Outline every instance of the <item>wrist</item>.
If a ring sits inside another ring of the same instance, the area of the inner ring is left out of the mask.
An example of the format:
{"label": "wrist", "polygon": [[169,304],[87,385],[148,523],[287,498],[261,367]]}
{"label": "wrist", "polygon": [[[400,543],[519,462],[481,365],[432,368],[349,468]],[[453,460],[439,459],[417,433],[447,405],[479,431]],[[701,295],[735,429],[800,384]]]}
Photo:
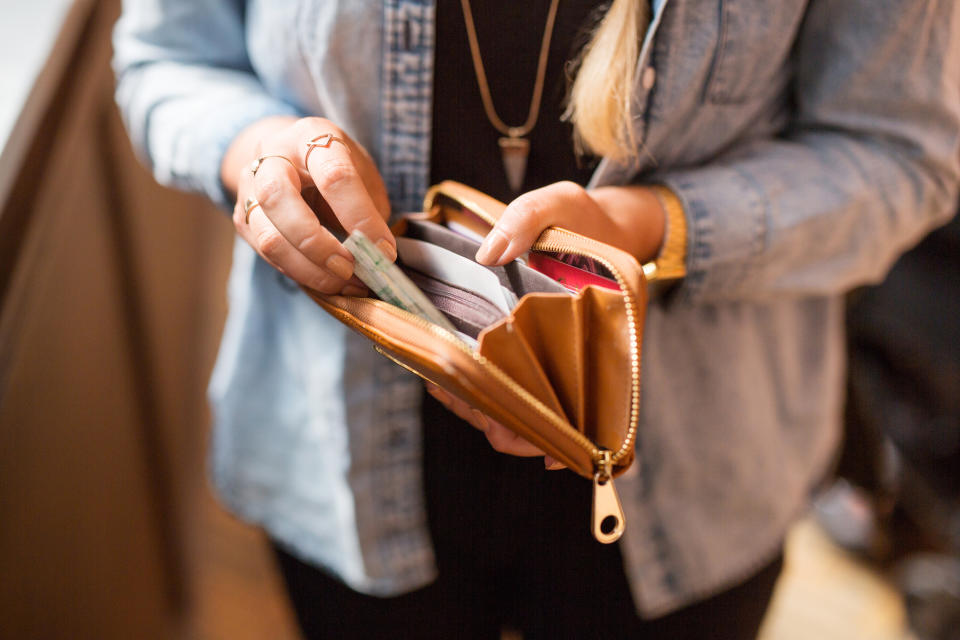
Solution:
{"label": "wrist", "polygon": [[612,224],[612,230],[605,241],[626,251],[632,255],[642,264],[655,259],[659,253],[663,242],[666,220],[666,215],[661,201],[649,185],[630,185],[601,187],[591,190],[590,194]]}

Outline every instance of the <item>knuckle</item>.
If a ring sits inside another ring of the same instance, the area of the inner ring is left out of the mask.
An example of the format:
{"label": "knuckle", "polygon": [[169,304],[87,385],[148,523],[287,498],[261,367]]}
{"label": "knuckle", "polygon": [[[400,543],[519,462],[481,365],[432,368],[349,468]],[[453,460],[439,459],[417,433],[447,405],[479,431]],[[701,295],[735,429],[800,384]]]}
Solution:
{"label": "knuckle", "polygon": [[292,128],[300,135],[309,135],[310,132],[317,130],[317,128],[323,125],[323,119],[318,117],[314,117],[305,117],[298,120],[293,124]]}
{"label": "knuckle", "polygon": [[486,436],[492,447],[499,451],[505,451],[509,450],[513,437],[512,432],[503,427],[498,424],[488,424],[485,432]]}
{"label": "knuckle", "polygon": [[311,139],[324,133],[333,133],[337,135],[341,134],[340,129],[330,121],[325,118],[317,116],[311,116],[299,119],[293,126],[297,134],[305,140]]}
{"label": "knuckle", "polygon": [[568,180],[556,183],[552,188],[556,190],[556,195],[562,198],[575,201],[579,201],[587,197],[587,193],[583,187],[576,183]]}
{"label": "knuckle", "polygon": [[528,193],[517,198],[513,204],[513,215],[505,217],[503,221],[508,228],[512,230],[518,230],[530,226],[535,226],[540,223],[543,217],[543,208],[539,198],[536,194]]}
{"label": "knuckle", "polygon": [[[294,245],[298,252],[307,256],[313,257],[316,252],[316,238],[314,235],[310,235],[296,241]],[[327,256],[323,256],[324,260]]]}
{"label": "knuckle", "polygon": [[306,285],[321,293],[330,294],[339,292],[343,286],[343,281],[336,277],[329,274],[323,273],[312,278]]}
{"label": "knuckle", "polygon": [[284,240],[281,234],[275,230],[271,229],[263,232],[256,237],[256,245],[257,249],[262,255],[271,260],[275,259],[278,255],[283,245]]}
{"label": "knuckle", "polygon": [[261,205],[267,207],[273,206],[284,197],[288,190],[285,181],[277,177],[271,177],[257,181],[254,190],[254,196]]}
{"label": "knuckle", "polygon": [[510,453],[510,448],[509,443],[507,440],[499,430],[491,429],[484,433],[489,444],[496,451],[502,453]]}
{"label": "knuckle", "polygon": [[325,264],[327,260],[335,250],[330,247],[326,241],[329,236],[321,226],[316,232],[297,239],[292,243],[298,252],[306,256],[313,262],[319,265]]}
{"label": "knuckle", "polygon": [[326,161],[319,166],[315,180],[315,184],[321,193],[330,189],[334,189],[340,185],[357,179],[358,175],[355,167],[351,164],[340,161]]}
{"label": "knuckle", "polygon": [[516,198],[512,204],[512,207],[516,214],[523,216],[529,216],[535,214],[539,210],[540,206],[539,198],[537,194],[533,192],[528,192]]}

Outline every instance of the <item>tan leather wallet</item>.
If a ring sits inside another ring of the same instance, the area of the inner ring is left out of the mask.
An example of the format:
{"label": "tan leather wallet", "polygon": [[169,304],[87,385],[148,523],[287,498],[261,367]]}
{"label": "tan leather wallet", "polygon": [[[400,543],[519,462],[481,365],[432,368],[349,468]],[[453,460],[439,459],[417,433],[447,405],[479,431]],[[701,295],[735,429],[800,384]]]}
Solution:
{"label": "tan leather wallet", "polygon": [[[338,320],[371,340],[375,349],[399,365],[455,395],[494,418],[582,476],[595,482],[591,530],[600,542],[615,542],[623,532],[625,519],[611,478],[625,471],[633,460],[640,399],[641,344],[648,289],[642,268],[636,259],[620,249],[554,226],[542,232],[531,252],[548,256],[564,254],[588,258],[601,267],[610,287],[588,285],[575,293],[521,261],[490,269],[509,298],[512,293],[518,302],[507,310],[491,301],[492,296],[407,266],[402,246],[398,263],[463,334],[476,339],[474,343],[382,300],[306,292]],[[467,210],[489,230],[506,205],[460,183],[445,182],[429,189],[423,213],[405,215],[392,227],[396,236],[436,245],[472,261],[479,242],[451,231],[446,224]]]}

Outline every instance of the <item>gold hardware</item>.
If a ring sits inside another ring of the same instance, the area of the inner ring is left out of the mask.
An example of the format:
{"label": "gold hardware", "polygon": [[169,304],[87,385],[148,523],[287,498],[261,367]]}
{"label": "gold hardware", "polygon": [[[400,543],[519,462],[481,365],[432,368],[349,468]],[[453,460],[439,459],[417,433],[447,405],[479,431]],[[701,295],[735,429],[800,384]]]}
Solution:
{"label": "gold hardware", "polygon": [[246,224],[249,224],[249,220],[251,211],[255,208],[261,206],[259,202],[255,198],[247,197],[244,203],[245,221]]}
{"label": "gold hardware", "polygon": [[609,544],[615,542],[620,538],[625,528],[625,520],[621,504],[613,482],[612,473],[612,465],[610,451],[603,450],[593,480],[593,501],[591,522],[593,535],[600,543]]}
{"label": "gold hardware", "polygon": [[665,280],[672,280],[682,278],[686,275],[685,259],[686,255],[687,231],[686,219],[682,203],[672,190],[662,185],[653,185],[652,187],[666,214],[666,221],[663,245],[656,259],[652,262],[653,272],[648,279]]}
{"label": "gold hardware", "polygon": [[293,161],[285,156],[278,154],[262,154],[255,159],[251,164],[249,169],[255,177],[260,167],[265,160],[271,158],[275,158],[282,159],[289,163],[298,174],[297,168]]}
{"label": "gold hardware", "polygon": [[473,64],[485,112],[491,124],[501,133],[512,138],[526,136],[535,126],[538,118],[544,83],[550,44],[559,0],[553,0],[549,12],[542,39],[533,94],[526,123],[518,127],[510,127],[500,119],[494,107],[481,56],[469,0],[461,0],[461,7],[463,12]]}
{"label": "gold hardware", "polygon": [[337,142],[343,145],[350,154],[350,148],[347,142],[342,138],[331,133],[326,133],[315,137],[305,143],[307,149],[304,158],[304,166],[308,167],[309,157],[315,148],[330,148],[333,142]]}
{"label": "gold hardware", "polygon": [[382,348],[380,345],[374,344],[374,348],[376,352],[392,361],[397,365],[427,382],[439,387],[441,385],[427,376],[407,365],[394,356],[388,351]]}
{"label": "gold hardware", "polygon": [[493,102],[480,51],[470,0],[460,0],[475,74],[485,114],[492,126],[505,136],[499,140],[505,170],[510,188],[517,194],[521,190],[525,176],[530,143],[526,137],[536,125],[538,119],[543,91],[551,41],[559,0],[552,0],[543,34],[532,96],[527,121],[522,126],[509,126],[497,115]]}

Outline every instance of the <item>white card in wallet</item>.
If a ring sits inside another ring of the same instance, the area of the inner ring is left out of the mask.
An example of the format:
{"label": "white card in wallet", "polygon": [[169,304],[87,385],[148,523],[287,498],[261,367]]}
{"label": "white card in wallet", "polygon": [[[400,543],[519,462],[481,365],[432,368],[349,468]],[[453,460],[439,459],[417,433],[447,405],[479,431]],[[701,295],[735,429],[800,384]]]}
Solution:
{"label": "white card in wallet", "polygon": [[517,303],[517,298],[510,290],[503,287],[495,274],[484,267],[462,256],[436,245],[412,238],[398,237],[397,242],[398,253],[404,264],[408,267],[454,286],[477,294],[493,303],[507,315]]}

